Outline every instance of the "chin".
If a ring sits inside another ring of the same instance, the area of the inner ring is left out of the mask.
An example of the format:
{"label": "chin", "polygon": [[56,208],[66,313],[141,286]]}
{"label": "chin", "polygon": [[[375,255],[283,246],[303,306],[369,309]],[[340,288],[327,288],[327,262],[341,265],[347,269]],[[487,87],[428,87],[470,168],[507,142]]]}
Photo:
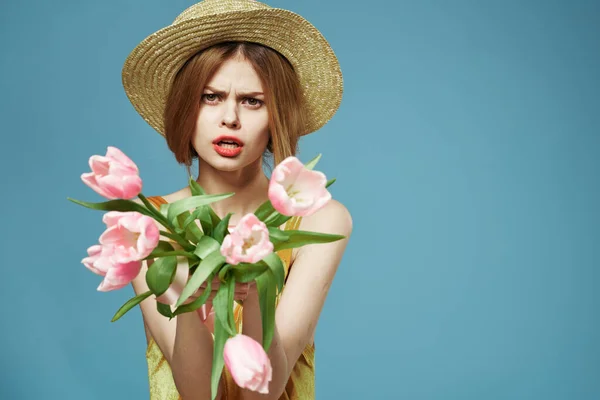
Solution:
{"label": "chin", "polygon": [[242,169],[245,165],[244,166],[241,162],[234,160],[224,160],[225,162],[222,161],[217,163],[212,164],[213,168],[223,172],[231,172],[236,171]]}
{"label": "chin", "polygon": [[221,156],[217,154],[211,154],[207,156],[201,156],[201,160],[205,163],[209,165],[213,168],[217,170],[226,172],[230,172],[238,170],[242,168],[247,164],[247,160],[243,157],[227,158]]}

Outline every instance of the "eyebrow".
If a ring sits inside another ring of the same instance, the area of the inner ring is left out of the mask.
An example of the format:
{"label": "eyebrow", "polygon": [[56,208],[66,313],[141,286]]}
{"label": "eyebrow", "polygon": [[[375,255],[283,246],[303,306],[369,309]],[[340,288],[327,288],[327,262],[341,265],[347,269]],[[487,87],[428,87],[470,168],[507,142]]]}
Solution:
{"label": "eyebrow", "polygon": [[[264,93],[259,91],[252,91],[248,92],[239,92],[238,95],[241,96],[255,96],[264,95]],[[218,89],[208,85],[206,87],[205,85],[205,90],[209,90],[214,93],[217,94],[221,95],[225,95],[225,91],[221,90]]]}

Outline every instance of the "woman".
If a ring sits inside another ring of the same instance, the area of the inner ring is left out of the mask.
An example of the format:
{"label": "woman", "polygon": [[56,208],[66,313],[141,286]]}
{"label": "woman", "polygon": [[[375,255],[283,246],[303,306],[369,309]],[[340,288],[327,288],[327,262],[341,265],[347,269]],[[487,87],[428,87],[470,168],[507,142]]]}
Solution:
{"label": "woman", "polygon": [[[232,211],[231,225],[235,225],[242,216],[253,211],[267,199],[268,179],[261,167],[267,156],[273,154],[275,164],[295,154],[299,137],[317,130],[333,116],[341,101],[342,82],[337,59],[321,34],[299,15],[250,0],[205,0],[190,7],[177,17],[173,24],[149,36],[131,52],[123,69],[123,81],[126,92],[135,108],[150,125],[164,136],[177,161],[190,167],[194,158],[198,158],[199,172],[196,180],[209,194],[235,192],[235,196],[211,205],[220,218]],[[282,229],[297,229],[345,235],[346,239],[328,244],[310,245],[297,249],[280,252],[286,268],[286,283],[277,303],[275,333],[268,354],[274,371],[267,395],[239,388],[225,367],[217,397],[221,399],[314,399],[314,335],[317,322],[352,228],[351,215],[341,203],[332,200],[312,215],[290,220]],[[184,313],[170,321],[156,311],[156,299],[149,298],[140,304],[148,341],[147,353],[151,399],[211,399],[210,382],[212,363],[212,326],[196,313]],[[236,307],[237,322],[242,333],[262,343],[262,330],[258,297],[255,286],[238,285],[235,298],[243,300],[243,307]],[[173,193],[150,198],[156,205],[192,196],[188,185]],[[146,291],[145,273],[148,265],[144,265],[142,271],[132,283],[136,294]]]}

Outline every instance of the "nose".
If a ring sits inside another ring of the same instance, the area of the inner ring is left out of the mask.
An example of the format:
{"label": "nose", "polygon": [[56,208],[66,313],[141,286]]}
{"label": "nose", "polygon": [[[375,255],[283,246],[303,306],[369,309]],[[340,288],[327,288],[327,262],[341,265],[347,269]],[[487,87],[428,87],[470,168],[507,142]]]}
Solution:
{"label": "nose", "polygon": [[240,124],[238,113],[235,105],[227,105],[224,110],[221,122],[221,126],[225,126],[232,129],[236,129],[239,128]]}

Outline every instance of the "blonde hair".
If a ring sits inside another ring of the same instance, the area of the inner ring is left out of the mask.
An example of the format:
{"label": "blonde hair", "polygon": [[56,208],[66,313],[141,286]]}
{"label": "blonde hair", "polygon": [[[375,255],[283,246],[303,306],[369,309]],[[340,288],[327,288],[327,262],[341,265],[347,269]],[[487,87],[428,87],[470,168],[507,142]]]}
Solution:
{"label": "blonde hair", "polygon": [[238,55],[250,62],[259,76],[265,92],[265,102],[269,115],[269,127],[270,137],[263,160],[264,162],[272,154],[275,166],[287,157],[296,155],[298,148],[298,142],[305,129],[307,118],[307,112],[300,82],[292,66],[287,59],[273,49],[259,44],[246,42],[223,42],[210,47],[192,56],[177,73],[170,91],[164,112],[165,134],[168,146],[173,153],[178,163],[186,165],[189,177],[191,175],[190,168],[194,158],[199,157],[192,145],[201,98],[204,88],[212,76],[224,62]]}

